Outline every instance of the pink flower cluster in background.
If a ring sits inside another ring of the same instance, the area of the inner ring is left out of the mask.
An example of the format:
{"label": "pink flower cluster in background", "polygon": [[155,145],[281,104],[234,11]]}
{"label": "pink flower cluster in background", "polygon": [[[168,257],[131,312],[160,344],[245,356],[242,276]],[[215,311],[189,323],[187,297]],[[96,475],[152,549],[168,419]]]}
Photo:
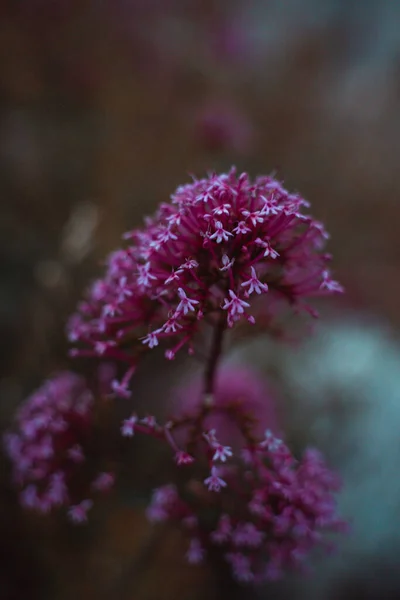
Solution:
{"label": "pink flower cluster in background", "polygon": [[[178,477],[180,484],[172,482],[155,490],[147,510],[149,520],[155,523],[165,521],[175,522],[181,526],[189,538],[187,561],[193,564],[202,563],[211,547],[220,548],[223,558],[229,563],[234,577],[239,581],[259,583],[266,580],[280,578],[287,569],[304,568],[304,562],[315,545],[331,549],[331,543],[324,537],[324,533],[344,531],[346,523],[338,517],[334,495],[340,488],[340,480],[326,465],[321,455],[315,450],[307,449],[300,460],[296,460],[289,448],[268,429],[263,436],[259,429],[272,421],[277,428],[274,412],[274,403],[271,395],[264,395],[265,406],[259,410],[260,393],[264,391],[258,376],[250,370],[224,366],[220,369],[212,404],[196,402],[190,407],[190,401],[198,398],[196,378],[181,389],[179,394],[181,401],[174,417],[161,426],[153,415],[140,418],[135,414],[122,422],[121,434],[128,438],[140,433],[162,441],[168,445],[177,465],[187,477]],[[216,423],[219,429],[207,429],[207,425]],[[189,399],[187,403],[182,402],[186,392]]]}
{"label": "pink flower cluster in background", "polygon": [[[203,423],[204,430],[216,430],[222,443],[231,446],[235,452],[239,452],[245,441],[236,422],[236,418],[234,414],[229,418],[229,410],[239,411],[249,419],[253,419],[252,426],[252,432],[255,437],[262,438],[265,430],[270,429],[276,436],[281,434],[277,411],[278,398],[276,390],[266,383],[255,370],[240,364],[226,364],[221,361],[215,377],[213,395],[213,409],[204,416]],[[171,397],[172,410],[176,414],[182,414],[194,417],[202,410],[204,401],[204,390],[203,373],[199,372],[187,378],[172,390]],[[190,427],[182,427],[176,433],[176,440],[185,445],[190,437]]]}
{"label": "pink flower cluster in background", "polygon": [[79,482],[79,472],[85,469],[86,458],[84,449],[90,437],[92,429],[94,398],[83,378],[70,372],[62,372],[49,380],[22,405],[17,415],[17,432],[5,435],[5,446],[13,466],[13,477],[20,490],[21,505],[48,514],[54,507],[67,507],[69,518],[75,522],[87,521],[87,511],[93,506],[90,498],[80,496],[85,489],[86,493],[107,491],[113,485],[114,477],[111,473],[99,472],[95,474],[87,473],[86,477],[92,477],[91,482],[84,481],[83,489]]}
{"label": "pink flower cluster in background", "polygon": [[207,493],[192,481],[190,490],[179,490],[173,483],[156,489],[146,514],[152,522],[175,521],[184,527],[190,540],[187,555],[188,562],[195,564],[203,562],[209,548],[213,546],[220,548],[224,558],[230,565],[234,577],[239,581],[260,583],[266,580],[281,578],[285,570],[303,568],[305,559],[316,545],[322,545],[329,551],[332,545],[323,538],[323,532],[334,532],[346,530],[346,524],[337,515],[335,502],[332,493],[341,487],[338,478],[328,469],[319,453],[314,450],[307,450],[299,462],[295,459],[285,444],[267,431],[263,441],[244,446],[240,455],[232,457],[231,448],[220,446],[213,431],[203,435],[212,449],[211,471],[203,483]]}

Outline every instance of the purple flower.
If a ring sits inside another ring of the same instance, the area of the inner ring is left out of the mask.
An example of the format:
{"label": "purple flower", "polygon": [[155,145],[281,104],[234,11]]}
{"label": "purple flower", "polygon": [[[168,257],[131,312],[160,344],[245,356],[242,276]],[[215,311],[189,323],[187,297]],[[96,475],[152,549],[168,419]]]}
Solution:
{"label": "purple flower", "polygon": [[[263,292],[276,291],[293,305],[300,304],[305,297],[339,292],[343,289],[332,280],[327,267],[329,257],[322,252],[327,236],[321,224],[301,211],[309,204],[297,194],[291,194],[278,182],[271,177],[257,177],[254,182],[244,173],[238,176],[233,168],[229,173],[210,176],[179,187],[171,197],[171,202],[162,204],[154,216],[146,219],[145,226],[127,234],[128,248],[111,253],[104,279],[89,288],[86,300],[69,322],[69,338],[86,346],[84,351],[131,363],[134,359],[130,350],[135,339],[153,349],[162,340],[175,340],[167,355],[171,360],[178,350],[191,342],[198,330],[200,322],[219,312],[222,302],[230,325],[244,318],[254,323],[250,303],[245,300],[254,294],[268,298]],[[142,323],[150,324],[149,334],[142,340]],[[127,393],[126,385],[113,390],[124,397]]]}
{"label": "purple flower", "polygon": [[251,276],[248,280],[243,282],[240,286],[247,288],[247,292],[250,296],[254,291],[258,294],[268,291],[268,285],[260,282],[258,278],[255,270],[253,266],[251,268]]}
{"label": "purple flower", "polygon": [[246,583],[252,582],[254,579],[254,575],[251,570],[251,561],[249,557],[241,553],[237,552],[232,552],[225,555],[226,560],[230,563],[234,576],[238,581]]}
{"label": "purple flower", "polygon": [[234,322],[238,320],[244,313],[246,308],[250,306],[249,303],[241,299],[231,290],[229,292],[230,300],[226,298],[224,300],[224,304],[222,308],[228,311],[228,323],[232,326]]}
{"label": "purple flower", "polygon": [[240,547],[245,547],[256,548],[260,546],[265,536],[264,532],[260,531],[253,523],[250,522],[246,523],[237,525],[232,535],[232,540],[234,545]]}
{"label": "purple flower", "polygon": [[54,505],[62,505],[68,501],[68,493],[66,484],[65,479],[65,474],[62,472],[56,472],[51,476],[50,481],[49,488],[47,494],[47,499]]}
{"label": "purple flower", "polygon": [[[267,580],[281,577],[285,570],[302,568],[307,557],[316,545],[325,545],[323,532],[343,532],[343,521],[337,517],[333,493],[338,487],[337,477],[327,468],[321,455],[316,450],[307,450],[300,460],[296,460],[282,441],[276,439],[271,432],[267,431],[264,441],[246,446],[247,452],[253,457],[250,463],[237,461],[223,468],[226,481],[221,479],[219,470],[213,465],[210,476],[204,482],[210,491],[219,491],[229,483],[230,503],[226,503],[227,495],[216,494],[206,499],[197,486],[181,495],[175,486],[165,486],[155,492],[147,514],[151,521],[176,521],[187,529],[190,521],[190,531],[195,533],[186,558],[193,563],[201,562],[207,547],[214,545],[224,549],[224,556],[237,580],[246,583],[260,583]],[[203,507],[207,515],[212,507],[219,517],[215,525],[210,527],[201,517]],[[210,447],[217,443],[215,430],[202,435]]]}
{"label": "purple flower", "polygon": [[226,514],[222,514],[220,518],[216,529],[210,533],[210,538],[213,543],[217,544],[217,545],[225,543],[229,541],[231,536],[232,530],[232,526],[230,517]]}
{"label": "purple flower", "polygon": [[175,458],[176,462],[178,466],[191,464],[194,462],[194,458],[186,452],[184,451],[177,451]]}
{"label": "purple flower", "polygon": [[76,463],[83,462],[85,459],[82,448],[80,444],[76,444],[73,446],[67,451],[68,457]]}
{"label": "purple flower", "polygon": [[172,485],[166,485],[155,490],[154,490],[151,501],[146,511],[146,515],[150,522],[161,522],[167,520],[169,517],[178,500],[178,495],[176,487]]}
{"label": "purple flower", "polygon": [[13,477],[17,485],[21,488],[20,501],[24,507],[47,513],[53,509],[63,507],[69,510],[69,516],[75,522],[84,522],[92,501],[88,499],[81,503],[76,503],[76,496],[87,488],[86,480],[92,476],[85,470],[91,466],[82,466],[85,459],[84,450],[93,432],[93,407],[94,399],[83,378],[71,372],[62,372],[47,381],[22,404],[17,414],[16,425],[16,433],[6,435],[4,439],[6,450],[12,462]]}
{"label": "purple flower", "polygon": [[217,468],[218,467],[213,466],[211,469],[211,475],[203,481],[207,487],[209,491],[220,492],[221,488],[226,487],[227,483],[221,478],[218,476],[219,472]]}
{"label": "purple flower", "polygon": [[180,299],[180,303],[178,305],[176,311],[176,315],[182,313],[186,315],[190,312],[195,311],[195,305],[199,303],[197,300],[188,298],[185,292],[182,288],[178,288],[178,295]]}
{"label": "purple flower", "polygon": [[232,457],[233,453],[232,454],[232,449],[228,446],[223,446],[219,444],[214,445],[213,447],[215,451],[212,459],[213,461],[220,460],[221,462],[225,462],[227,458]]}
{"label": "purple flower", "polygon": [[70,482],[79,469],[79,465],[84,459],[82,444],[86,442],[92,423],[93,396],[86,386],[85,380],[77,375],[67,372],[63,372],[44,383],[42,387],[23,403],[18,412],[16,422],[17,432],[5,435],[5,447],[12,462],[13,474],[15,480],[22,490],[20,496],[21,502],[24,506],[46,512],[53,507],[69,504],[69,490]]}
{"label": "purple flower", "polygon": [[68,512],[68,517],[69,515],[70,520],[76,524],[81,524],[87,521],[87,512],[92,508],[93,504],[92,500],[86,499],[77,505],[71,506]]}
{"label": "purple flower", "polygon": [[202,563],[205,555],[205,552],[203,548],[199,539],[193,538],[190,542],[189,548],[186,554],[187,561],[191,564],[198,564]]}

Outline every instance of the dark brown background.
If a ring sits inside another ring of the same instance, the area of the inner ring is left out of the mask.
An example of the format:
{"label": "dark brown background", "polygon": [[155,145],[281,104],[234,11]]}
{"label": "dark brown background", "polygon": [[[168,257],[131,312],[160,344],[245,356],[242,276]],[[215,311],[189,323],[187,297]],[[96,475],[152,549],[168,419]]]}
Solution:
{"label": "dark brown background", "polygon": [[[1,188],[0,239],[0,419],[5,427],[15,406],[53,369],[65,366],[64,322],[106,253],[120,244],[121,233],[134,226],[192,173],[202,176],[207,169],[228,169],[233,163],[254,175],[275,170],[288,186],[301,192],[312,204],[313,213],[328,225],[337,278],[347,286],[349,305],[370,310],[396,329],[400,323],[399,166],[400,136],[400,61],[399,8],[396,2],[346,2],[321,0],[286,3],[257,1],[247,2],[89,1],[11,0],[0,3],[0,166]],[[0,598],[138,598],[201,598],[221,595],[215,573],[183,567],[179,534],[163,531],[155,543],[139,509],[129,506],[105,511],[86,532],[65,530],[58,524],[33,520],[21,514],[2,466],[0,510]],[[237,124],[213,145],[197,121],[202,111],[217,104],[237,115]],[[242,141],[241,120],[247,133]]]}

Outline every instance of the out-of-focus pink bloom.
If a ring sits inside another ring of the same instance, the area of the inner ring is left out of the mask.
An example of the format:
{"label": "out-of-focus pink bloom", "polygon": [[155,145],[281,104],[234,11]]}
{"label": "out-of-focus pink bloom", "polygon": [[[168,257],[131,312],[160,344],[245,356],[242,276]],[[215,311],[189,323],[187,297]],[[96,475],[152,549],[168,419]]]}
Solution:
{"label": "out-of-focus pink bloom", "polygon": [[12,462],[13,476],[17,486],[21,488],[20,501],[23,506],[46,514],[54,508],[63,506],[69,509],[70,518],[75,522],[83,522],[91,500],[79,503],[80,484],[76,487],[75,482],[81,479],[80,475],[85,458],[84,448],[92,432],[94,399],[83,378],[71,372],[62,372],[46,382],[24,402],[17,413],[15,433],[7,433],[4,438],[5,448]]}
{"label": "out-of-focus pink bloom", "polygon": [[220,477],[219,476],[219,472],[217,468],[218,467],[213,466],[211,469],[211,475],[203,481],[207,487],[209,491],[219,492],[222,488],[227,486],[226,482]]}
{"label": "out-of-focus pink bloom", "polygon": [[189,564],[201,564],[203,561],[205,555],[205,551],[201,544],[200,540],[194,537],[190,542],[189,548],[186,555],[187,560]]}
{"label": "out-of-focus pink bloom", "polygon": [[124,420],[121,427],[121,432],[123,436],[127,437],[131,437],[134,435],[134,431],[135,425],[137,421],[137,415],[133,415],[129,418]]}
{"label": "out-of-focus pink bloom", "polygon": [[[276,401],[275,394],[256,371],[246,366],[231,364],[221,364],[216,374],[212,404],[218,409],[227,409],[231,406],[244,415],[256,415],[256,419],[253,425],[255,435],[260,438],[268,427],[277,434],[279,430],[276,412]],[[234,420],[229,419],[224,413],[216,411],[212,412],[204,419],[203,426],[209,435],[212,430],[217,430],[220,442],[213,443],[212,437],[208,440],[214,451],[215,461],[219,455],[218,445],[238,451],[243,442],[243,437]],[[170,400],[176,411],[184,410],[187,414],[194,414],[201,409],[204,401],[203,386],[203,373],[194,375],[174,390]],[[175,434],[178,444],[186,445],[188,429],[180,428]]]}
{"label": "out-of-focus pink bloom", "polygon": [[87,522],[87,512],[92,508],[93,504],[92,500],[86,499],[81,502],[81,503],[77,505],[71,506],[68,512],[68,517],[69,515],[70,520],[76,524],[81,524]]}
{"label": "out-of-focus pink bloom", "polygon": [[[213,465],[210,476],[203,481],[210,491],[219,492],[205,498],[196,486],[191,493],[181,494],[175,486],[165,486],[154,493],[147,515],[152,521],[169,520],[181,523],[186,528],[189,519],[192,537],[187,558],[190,563],[201,562],[206,548],[215,545],[219,547],[232,570],[233,576],[239,581],[260,583],[267,580],[281,577],[284,571],[301,567],[313,548],[318,545],[325,546],[328,551],[331,545],[323,540],[323,532],[342,532],[346,525],[337,515],[334,493],[341,487],[337,476],[328,469],[320,453],[309,449],[298,462],[284,443],[268,431],[263,441],[246,445],[247,452],[252,455],[252,469],[238,457],[219,470]],[[216,433],[212,431],[205,434],[204,438],[209,443],[216,439]],[[203,509],[205,514],[218,516],[212,526],[209,517],[202,521]]]}

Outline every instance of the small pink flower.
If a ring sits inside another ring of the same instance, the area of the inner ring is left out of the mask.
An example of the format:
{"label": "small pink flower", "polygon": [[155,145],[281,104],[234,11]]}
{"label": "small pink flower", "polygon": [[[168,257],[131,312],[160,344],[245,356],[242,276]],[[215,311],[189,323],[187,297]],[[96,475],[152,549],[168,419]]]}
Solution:
{"label": "small pink flower", "polygon": [[121,432],[124,437],[132,437],[134,434],[134,428],[137,421],[137,417],[134,413],[130,418],[124,420],[121,427]]}
{"label": "small pink flower", "polygon": [[146,517],[152,522],[161,522],[166,521],[169,517],[170,512],[173,508],[178,499],[178,495],[176,487],[172,485],[166,485],[155,490],[154,490],[150,504],[146,510]]}
{"label": "small pink flower", "polygon": [[189,311],[194,311],[195,309],[195,305],[200,303],[197,300],[188,298],[185,292],[182,288],[178,288],[178,293],[180,300],[180,302],[177,307],[176,311],[177,313],[181,313],[181,312],[185,315],[187,315]]}
{"label": "small pink flower", "polygon": [[139,276],[137,280],[138,285],[143,286],[146,288],[151,286],[151,281],[158,279],[154,275],[150,273],[150,262],[149,264],[148,262],[143,265],[139,265],[138,268]]}
{"label": "small pink flower", "polygon": [[177,490],[175,486],[171,484],[155,489],[153,493],[153,502],[162,505],[169,505],[175,502],[178,497]]}
{"label": "small pink flower", "polygon": [[68,494],[67,487],[65,481],[65,474],[62,472],[56,472],[51,477],[48,491],[47,496],[50,502],[55,505],[61,505],[67,502],[68,498]]}
{"label": "small pink flower", "polygon": [[263,223],[264,221],[264,217],[260,211],[251,212],[245,209],[241,211],[242,215],[251,222],[252,226],[255,227],[259,223]]}
{"label": "small pink flower", "polygon": [[231,324],[239,318],[244,312],[246,308],[250,306],[249,303],[239,298],[233,291],[234,290],[229,290],[229,295],[231,299],[229,301],[226,297],[224,300],[224,304],[222,307],[223,309],[228,311],[229,318],[231,322]]}
{"label": "small pink flower", "polygon": [[229,237],[233,237],[233,234],[231,232],[224,230],[223,224],[219,221],[216,221],[215,226],[215,231],[210,237],[211,240],[215,239],[217,244],[221,244],[224,241],[228,241]]}
{"label": "small pink flower", "polygon": [[283,442],[275,436],[271,430],[267,429],[265,432],[265,435],[264,440],[258,445],[262,448],[266,448],[271,452],[276,452],[281,448],[283,447]]}
{"label": "small pink flower", "polygon": [[171,318],[164,324],[163,328],[164,332],[168,334],[171,333],[175,333],[180,329],[183,327],[173,318]]}
{"label": "small pink flower", "polygon": [[232,530],[232,526],[230,517],[226,514],[222,514],[219,520],[217,528],[212,532],[210,536],[212,541],[217,544],[223,544],[229,541],[231,536]]}
{"label": "small pink flower", "polygon": [[162,330],[159,330],[151,332],[141,340],[143,344],[147,344],[149,348],[153,348],[159,345],[159,341],[157,336],[161,331]]}
{"label": "small pink flower", "polygon": [[235,546],[239,547],[243,546],[244,547],[256,548],[261,545],[265,536],[263,532],[258,529],[254,524],[249,522],[250,523],[238,524],[232,534],[232,540]]}
{"label": "small pink flower", "polygon": [[20,493],[20,502],[23,507],[28,508],[36,508],[39,501],[37,491],[37,486],[30,484]]}
{"label": "small pink flower", "polygon": [[211,469],[211,475],[203,481],[207,487],[209,491],[220,492],[221,488],[226,487],[227,483],[221,478],[218,476],[219,472],[217,468],[214,465]]}
{"label": "small pink flower", "polygon": [[157,425],[157,423],[155,417],[152,415],[148,415],[141,420],[142,424],[146,425],[147,426],[152,429],[154,429]]}
{"label": "small pink flower", "polygon": [[227,271],[233,267],[235,261],[234,257],[233,259],[229,259],[229,258],[225,253],[222,257],[222,264],[223,266],[218,269],[222,272]]}
{"label": "small pink flower", "polygon": [[164,281],[165,285],[167,285],[169,284],[177,281],[178,283],[180,280],[180,276],[183,272],[183,269],[179,269],[175,270],[173,268],[171,275]]}
{"label": "small pink flower", "polygon": [[67,452],[69,458],[75,462],[78,463],[83,462],[85,459],[82,448],[79,444],[76,444],[70,448]]}
{"label": "small pink flower", "polygon": [[155,505],[150,505],[146,510],[146,516],[148,520],[152,523],[154,523],[163,522],[167,520],[169,516],[168,513],[163,506]]}
{"label": "small pink flower", "polygon": [[181,265],[181,269],[189,269],[187,270],[196,269],[199,265],[199,264],[196,260],[192,259],[188,259]]}
{"label": "small pink flower", "polygon": [[93,504],[92,500],[86,499],[77,505],[71,506],[68,512],[68,515],[71,521],[76,524],[81,524],[87,521],[87,515],[88,511],[92,508]]}
{"label": "small pink flower", "polygon": [[279,253],[274,249],[272,247],[269,242],[264,240],[260,238],[257,238],[254,243],[264,248],[264,257],[266,258],[268,257],[272,259],[277,259],[275,258],[279,257]]}
{"label": "small pink flower", "polygon": [[237,235],[244,235],[250,232],[251,232],[251,228],[243,221],[240,221],[237,225],[233,230],[233,234],[234,233]]}
{"label": "small pink flower", "polygon": [[224,463],[227,459],[233,455],[232,450],[229,446],[223,446],[219,444],[218,444],[214,446],[214,448],[215,452],[212,459],[214,461],[219,460]]}
{"label": "small pink flower", "polygon": [[252,582],[254,579],[254,575],[251,570],[251,565],[250,558],[238,552],[233,553],[227,553],[225,556],[228,561],[231,565],[235,577],[238,581],[246,583]]}
{"label": "small pink flower", "polygon": [[191,464],[194,462],[194,458],[190,455],[187,453],[183,451],[177,451],[175,457],[176,462],[178,466]]}
{"label": "small pink flower", "polygon": [[251,278],[241,284],[242,287],[248,288],[247,291],[248,294],[252,294],[254,291],[258,294],[268,291],[268,285],[260,282],[258,278],[255,270],[253,266],[251,268]]}
{"label": "small pink flower", "polygon": [[205,554],[204,548],[203,548],[199,539],[193,538],[190,542],[189,548],[186,554],[187,561],[191,564],[200,564],[203,562]]}
{"label": "small pink flower", "polygon": [[16,484],[21,488],[20,501],[26,508],[33,508],[43,513],[47,513],[55,507],[69,507],[71,491],[80,486],[82,481],[82,469],[81,465],[84,460],[84,448],[92,432],[93,414],[93,396],[84,379],[72,372],[62,372],[45,382],[42,387],[23,403],[17,414],[17,433],[7,436],[5,440],[8,453],[12,461],[13,475]]}
{"label": "small pink flower", "polygon": [[216,429],[212,429],[207,432],[204,432],[203,435],[204,438],[211,447],[213,447],[216,445],[218,445],[218,441],[216,437]]}
{"label": "small pink flower", "polygon": [[329,271],[327,271],[327,270],[323,272],[323,279],[320,286],[320,289],[325,290],[326,290],[331,293],[342,293],[344,290],[343,286],[336,281],[331,278]]}

